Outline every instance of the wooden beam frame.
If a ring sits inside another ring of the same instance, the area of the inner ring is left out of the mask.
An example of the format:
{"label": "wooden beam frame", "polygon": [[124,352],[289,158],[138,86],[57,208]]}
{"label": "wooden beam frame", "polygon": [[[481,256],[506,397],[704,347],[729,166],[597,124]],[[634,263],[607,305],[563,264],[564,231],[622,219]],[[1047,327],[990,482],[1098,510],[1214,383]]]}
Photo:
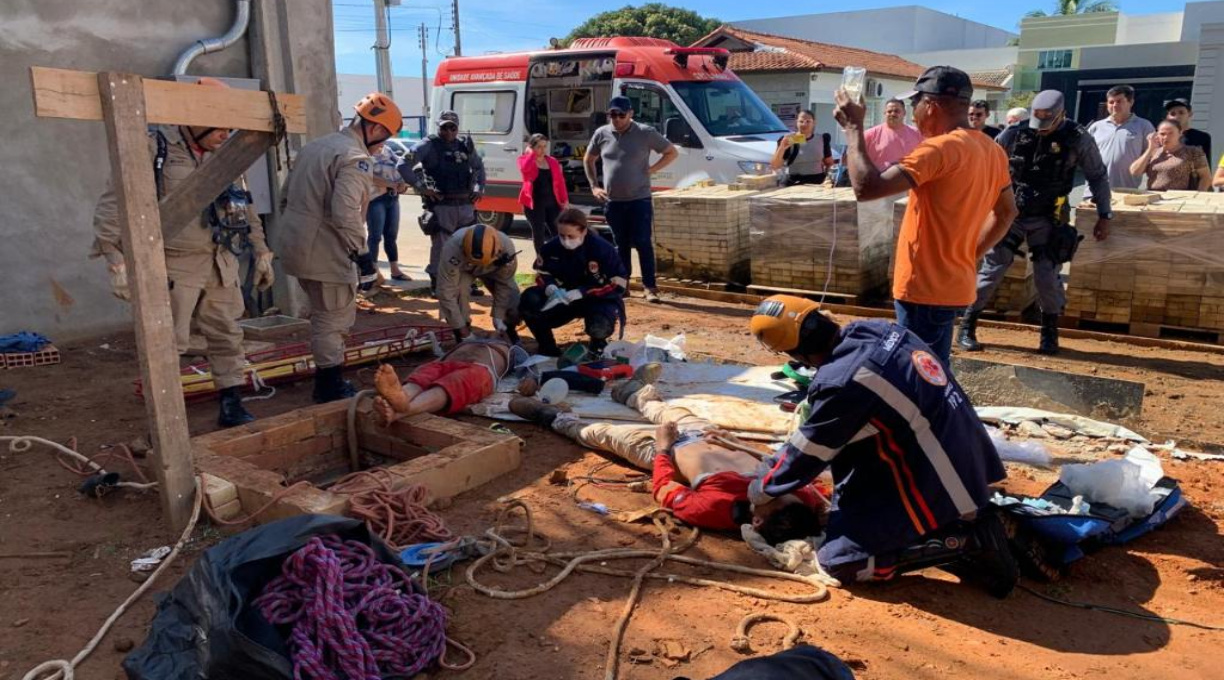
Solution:
{"label": "wooden beam frame", "polygon": [[[149,124],[165,124],[275,132],[270,101],[266,91],[198,87],[191,83],[159,80],[143,80],[142,97],[147,107],[144,117]],[[30,67],[36,116],[85,120],[103,120],[98,73],[39,67]],[[277,93],[276,97],[288,133],[306,133],[305,99],[298,95]]]}
{"label": "wooden beam frame", "polygon": [[[198,87],[188,83],[144,79],[132,74],[87,72],[36,67],[30,68],[36,116],[101,121],[105,124],[125,262],[131,286],[137,348],[153,447],[156,453],[155,472],[160,489],[164,516],[172,529],[179,531],[188,523],[194,500],[194,467],[179,368],[164,251],[165,237],[176,234],[274,143],[278,125],[268,92]],[[208,127],[240,130],[185,181],[159,203],[146,133],[150,124]],[[286,133],[303,133],[307,130],[303,96],[278,93],[277,104]]]}
{"label": "wooden beam frame", "polygon": [[132,291],[137,344],[153,449],[157,457],[154,469],[159,486],[164,514],[172,528],[180,529],[187,524],[193,507],[194,473],[169,294],[168,281],[153,168],[149,158],[143,78],[133,74],[99,73],[96,78],[103,121],[106,127],[125,261]]}

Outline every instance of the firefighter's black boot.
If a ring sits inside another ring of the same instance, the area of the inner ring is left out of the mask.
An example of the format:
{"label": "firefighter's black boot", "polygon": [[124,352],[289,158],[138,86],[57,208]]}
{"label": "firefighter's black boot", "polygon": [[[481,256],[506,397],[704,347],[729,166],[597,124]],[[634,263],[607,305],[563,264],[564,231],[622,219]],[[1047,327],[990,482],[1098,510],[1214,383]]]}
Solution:
{"label": "firefighter's black boot", "polygon": [[223,428],[233,427],[254,421],[255,417],[246,410],[243,405],[239,386],[234,386],[220,390],[220,412],[218,420],[218,425]]}
{"label": "firefighter's black boot", "polygon": [[355,396],[356,390],[353,385],[342,377],[343,365],[324,368],[318,368],[316,372],[313,398],[316,403],[327,403]]}
{"label": "firefighter's black boot", "polygon": [[957,343],[962,349],[972,352],[982,351],[982,346],[976,336],[977,325],[980,314],[980,311],[975,311],[970,308],[965,310],[964,314],[962,318],[957,339]]}
{"label": "firefighter's black boot", "polygon": [[1045,355],[1053,355],[1059,353],[1058,332],[1058,326],[1059,314],[1043,314],[1042,315],[1039,346],[1038,353]]}

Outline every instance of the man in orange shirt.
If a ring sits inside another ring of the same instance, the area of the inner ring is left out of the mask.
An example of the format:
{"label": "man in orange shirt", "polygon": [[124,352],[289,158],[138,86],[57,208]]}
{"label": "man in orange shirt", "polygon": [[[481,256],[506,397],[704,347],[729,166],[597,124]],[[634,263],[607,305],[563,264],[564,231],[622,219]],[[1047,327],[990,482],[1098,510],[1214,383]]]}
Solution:
{"label": "man in orange shirt", "polygon": [[909,201],[898,239],[893,291],[898,322],[928,344],[945,365],[949,363],[954,322],[961,306],[976,299],[976,264],[1005,234],[1017,214],[1005,152],[988,137],[968,127],[966,120],[974,89],[966,72],[945,65],[927,69],[917,81],[913,91],[897,98],[911,100],[915,124],[925,140],[897,163],[880,173],[868,156],[863,129],[865,106],[839,89],[835,96],[838,105],[835,116],[846,133],[850,180],[858,201],[869,201],[909,190]]}

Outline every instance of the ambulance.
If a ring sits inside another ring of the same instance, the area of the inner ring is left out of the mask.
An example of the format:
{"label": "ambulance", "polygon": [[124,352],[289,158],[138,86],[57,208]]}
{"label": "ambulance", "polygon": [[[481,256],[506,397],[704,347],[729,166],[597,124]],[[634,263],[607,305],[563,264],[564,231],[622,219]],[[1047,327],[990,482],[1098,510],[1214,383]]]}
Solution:
{"label": "ambulance", "polygon": [[477,208],[481,222],[504,230],[522,209],[517,200],[522,178],[517,163],[530,135],[541,132],[549,137],[553,155],[560,161],[574,207],[590,208],[597,221],[601,212],[585,178],[582,159],[594,130],[607,123],[606,108],[611,97],[621,94],[632,99],[635,121],[654,127],[679,148],[679,159],[652,178],[657,191],[686,186],[707,178],[723,184],[742,174],[766,174],[779,137],[789,132],[784,123],[728,68],[729,52],[720,48],[681,47],[667,40],[638,37],[579,39],[566,49],[445,59],[437,70],[430,103],[433,114],[452,109],[459,115],[461,134],[471,135],[487,170],[488,186]]}

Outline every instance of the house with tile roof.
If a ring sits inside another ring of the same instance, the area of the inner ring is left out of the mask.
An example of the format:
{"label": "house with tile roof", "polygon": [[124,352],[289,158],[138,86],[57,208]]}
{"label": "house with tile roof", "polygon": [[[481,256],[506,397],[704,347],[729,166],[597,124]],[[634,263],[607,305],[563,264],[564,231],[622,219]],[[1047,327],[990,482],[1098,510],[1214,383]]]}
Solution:
{"label": "house with tile roof", "polygon": [[[912,89],[913,83],[926,67],[893,54],[754,31],[725,24],[696,42],[694,46],[723,48],[731,51],[729,67],[764,100],[789,125],[793,125],[799,111],[810,108],[817,114],[817,132],[837,133],[838,127],[833,118],[833,92],[840,86],[843,69],[849,65],[866,68],[868,78],[865,94],[869,126],[882,122],[884,105],[889,98]],[[988,99],[999,109],[1008,90],[993,77],[974,81],[979,98]]]}

